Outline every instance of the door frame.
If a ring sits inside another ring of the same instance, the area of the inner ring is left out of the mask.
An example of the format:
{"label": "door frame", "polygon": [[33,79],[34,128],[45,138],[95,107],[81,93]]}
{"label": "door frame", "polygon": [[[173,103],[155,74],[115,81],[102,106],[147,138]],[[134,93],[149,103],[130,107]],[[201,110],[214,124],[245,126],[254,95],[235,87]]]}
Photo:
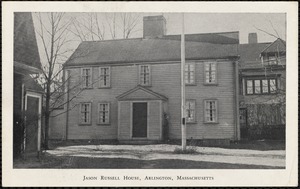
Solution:
{"label": "door frame", "polygon": [[[27,109],[27,99],[28,101],[27,97],[31,97],[38,98],[39,105],[38,106],[38,114],[40,115],[38,121],[38,127],[37,144],[37,152],[39,153],[41,150],[41,117],[42,101],[42,94],[35,92],[30,91],[26,91],[25,98],[25,103],[24,108],[26,113]],[[26,137],[25,135],[24,139],[25,145],[24,152],[26,148],[26,141],[25,143]],[[26,114],[25,116],[25,130],[26,128]],[[25,133],[26,135],[26,132]]]}
{"label": "door frame", "polygon": [[[149,127],[148,129],[149,125],[149,101],[145,100],[142,100],[138,101],[131,101],[130,104],[130,138],[133,139],[148,139],[149,137]],[[147,103],[147,136],[145,137],[133,137],[133,103]]]}

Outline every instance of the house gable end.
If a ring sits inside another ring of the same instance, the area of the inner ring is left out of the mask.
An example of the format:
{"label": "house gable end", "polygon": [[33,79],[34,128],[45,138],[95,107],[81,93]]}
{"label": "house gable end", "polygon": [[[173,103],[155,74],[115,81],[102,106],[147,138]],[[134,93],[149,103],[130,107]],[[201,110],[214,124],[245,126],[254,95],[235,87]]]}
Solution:
{"label": "house gable end", "polygon": [[168,99],[164,96],[150,90],[146,88],[139,86],[126,92],[118,96],[117,98],[119,101],[134,100],[166,100]]}

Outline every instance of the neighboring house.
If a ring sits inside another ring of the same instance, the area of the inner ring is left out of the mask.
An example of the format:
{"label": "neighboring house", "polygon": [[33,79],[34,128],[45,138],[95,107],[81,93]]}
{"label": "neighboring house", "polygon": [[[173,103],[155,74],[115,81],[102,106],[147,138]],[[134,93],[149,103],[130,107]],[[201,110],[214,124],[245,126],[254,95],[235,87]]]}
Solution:
{"label": "neighboring house", "polygon": [[[64,109],[66,113],[54,118],[53,123],[65,118],[59,132],[50,133],[50,138],[77,139],[117,140],[130,143],[161,141],[165,139],[181,139],[181,94],[180,69],[181,63],[180,50],[181,46],[180,35],[165,35],[166,22],[163,16],[144,17],[144,38],[95,41],[88,41],[82,42],[64,66],[66,80],[69,80],[65,90],[69,90],[65,98],[67,102]],[[189,34],[185,36],[186,65],[185,70],[186,94],[187,138],[206,140],[227,141],[239,139],[238,84],[238,52],[239,36],[238,32],[225,32],[223,33],[197,34]]]}
{"label": "neighboring house", "polygon": [[249,44],[241,44],[239,48],[240,60],[240,116],[241,138],[250,139],[285,139],[285,96],[286,66],[286,45],[285,41],[278,39],[271,43],[257,43],[257,37],[256,33],[251,33],[249,36]]}
{"label": "neighboring house", "polygon": [[14,58],[13,62],[14,68],[14,87],[13,96],[14,94],[13,107],[14,112],[13,121],[13,146],[14,158],[18,156],[23,152],[36,152],[40,150],[41,127],[42,95],[43,90],[40,85],[37,84],[31,76],[37,75],[41,70],[41,65],[38,50],[31,13],[26,13],[16,12],[14,15]]}

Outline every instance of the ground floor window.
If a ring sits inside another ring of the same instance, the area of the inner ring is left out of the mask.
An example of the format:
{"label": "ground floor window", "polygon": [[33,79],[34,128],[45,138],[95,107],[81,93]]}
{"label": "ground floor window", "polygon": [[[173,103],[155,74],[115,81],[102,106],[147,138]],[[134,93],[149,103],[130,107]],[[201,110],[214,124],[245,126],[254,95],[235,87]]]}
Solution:
{"label": "ground floor window", "polygon": [[187,123],[191,123],[196,121],[195,118],[195,107],[196,103],[195,100],[186,100],[186,115]]}
{"label": "ground floor window", "polygon": [[90,124],[91,122],[91,103],[81,103],[80,106],[81,121],[79,122],[82,124]]}
{"label": "ground floor window", "polygon": [[110,104],[105,102],[106,103],[99,103],[98,108],[99,118],[98,123],[101,124],[109,124],[110,122],[110,118],[109,120],[110,114],[109,116],[110,110],[109,112],[110,106]]}
{"label": "ground floor window", "polygon": [[217,100],[205,100],[205,122],[210,123],[216,123],[217,121]]}

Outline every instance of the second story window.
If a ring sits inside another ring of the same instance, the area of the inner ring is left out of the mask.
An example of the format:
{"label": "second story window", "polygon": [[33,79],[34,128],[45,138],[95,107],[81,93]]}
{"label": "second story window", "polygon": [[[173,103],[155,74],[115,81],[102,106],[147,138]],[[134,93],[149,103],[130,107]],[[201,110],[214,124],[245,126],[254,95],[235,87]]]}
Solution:
{"label": "second story window", "polygon": [[196,84],[195,83],[195,64],[193,63],[187,63],[185,66],[185,84],[190,85]]}
{"label": "second story window", "polygon": [[261,79],[247,79],[246,82],[246,93],[247,95],[258,94],[270,94],[277,93],[277,79],[275,78],[265,78]]}
{"label": "second story window", "polygon": [[100,82],[99,84],[99,88],[106,88],[110,87],[110,67],[100,67],[99,70],[99,75],[100,79],[99,77]]}
{"label": "second story window", "polygon": [[140,65],[139,68],[139,84],[143,86],[147,86],[151,85],[151,79],[150,66],[148,65]]}
{"label": "second story window", "polygon": [[92,88],[92,68],[82,68],[81,72],[82,80],[82,88]]}
{"label": "second story window", "polygon": [[206,62],[204,66],[205,66],[205,84],[216,84],[217,82],[217,64],[214,62]]}

